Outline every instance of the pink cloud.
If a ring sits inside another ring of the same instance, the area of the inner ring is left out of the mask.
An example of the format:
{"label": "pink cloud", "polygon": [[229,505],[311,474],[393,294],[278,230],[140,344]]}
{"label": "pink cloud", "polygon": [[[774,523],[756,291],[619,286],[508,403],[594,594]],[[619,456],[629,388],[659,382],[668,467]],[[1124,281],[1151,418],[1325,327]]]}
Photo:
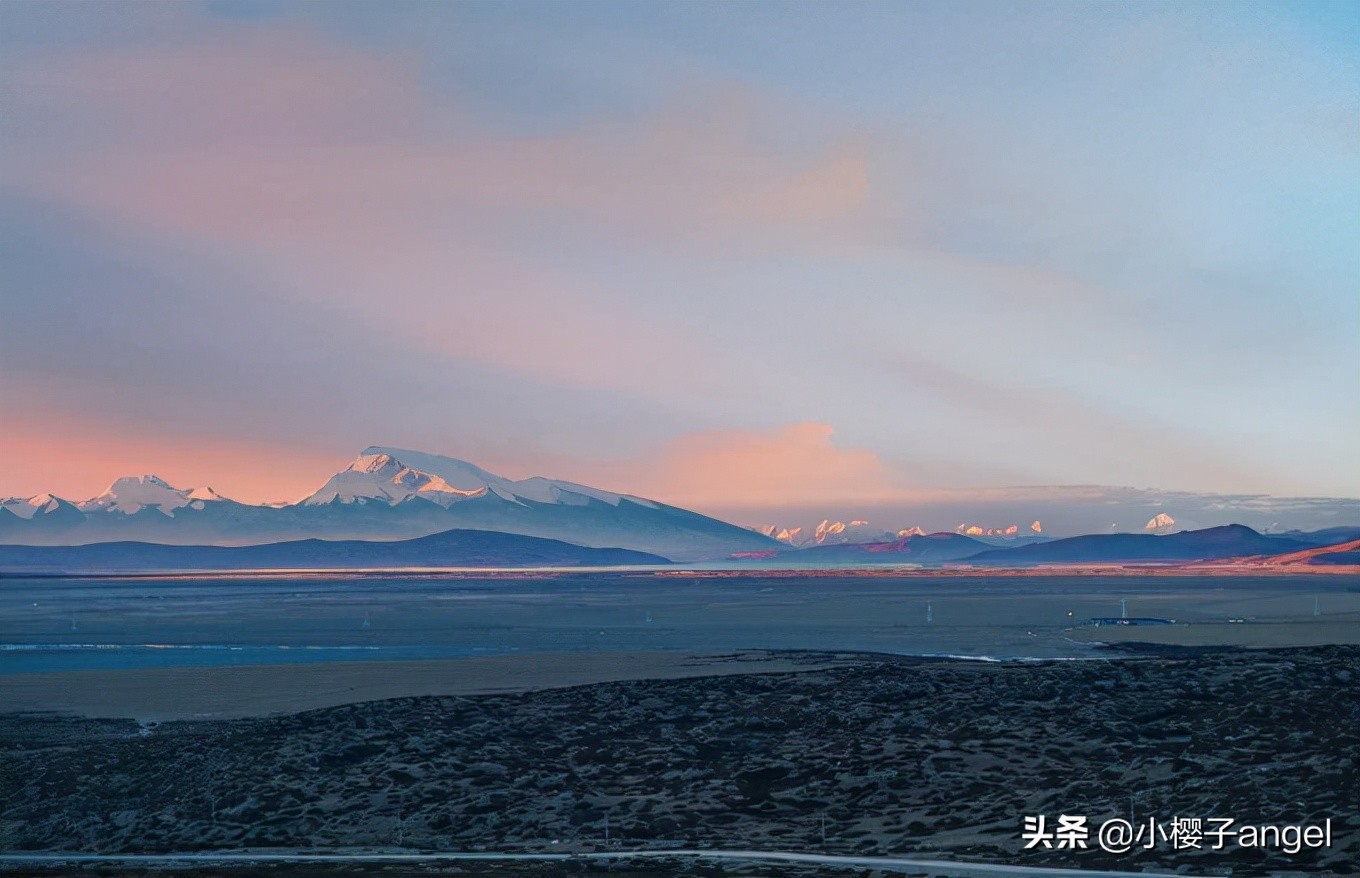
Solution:
{"label": "pink cloud", "polygon": [[47,491],[77,502],[99,494],[118,476],[156,474],[178,488],[210,486],[231,499],[249,503],[296,500],[318,487],[337,466],[338,458],[320,449],[302,448],[284,443],[203,437],[186,438],[153,430],[139,431],[69,415],[40,418],[0,418],[0,442],[7,451],[0,459],[0,495],[29,496]]}
{"label": "pink cloud", "polygon": [[[838,447],[831,440],[833,427],[819,423],[797,423],[765,431],[720,430],[695,433],[677,438],[650,454],[630,459],[590,462],[556,456],[534,459],[475,461],[511,476],[543,475],[568,478],[677,505],[708,510],[742,507],[895,502],[911,496],[872,450]],[[345,465],[349,454],[263,441],[174,436],[56,416],[5,422],[0,431],[7,453],[0,463],[0,484],[5,494],[25,496],[48,491],[77,501],[95,495],[120,475],[155,473],[180,488],[209,485],[224,495],[245,502],[295,501]]]}
{"label": "pink cloud", "polygon": [[571,477],[677,505],[709,510],[743,507],[776,507],[792,505],[892,502],[911,496],[896,476],[869,448],[840,448],[832,442],[832,426],[808,421],[764,431],[726,430],[699,432],[676,438],[653,453],[631,460],[590,464],[563,460],[553,464]]}

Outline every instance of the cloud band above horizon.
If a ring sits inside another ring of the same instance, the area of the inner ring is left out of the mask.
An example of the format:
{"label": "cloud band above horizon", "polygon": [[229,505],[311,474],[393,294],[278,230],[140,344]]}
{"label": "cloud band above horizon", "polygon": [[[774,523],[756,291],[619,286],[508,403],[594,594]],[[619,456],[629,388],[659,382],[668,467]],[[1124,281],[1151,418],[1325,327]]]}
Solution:
{"label": "cloud band above horizon", "polygon": [[545,473],[709,509],[877,508],[950,488],[1095,483],[1236,494],[1360,496],[1356,466],[1360,240],[1360,47],[1329,6],[1262,5],[1254,19],[1213,7],[957,4],[835,10],[600,3],[576,8],[471,3],[442,5],[51,4],[6,6],[0,41],[6,84],[0,104],[0,494],[89,493],[121,475],[149,471],[259,501],[293,497],[374,439],[464,457],[511,474]]}

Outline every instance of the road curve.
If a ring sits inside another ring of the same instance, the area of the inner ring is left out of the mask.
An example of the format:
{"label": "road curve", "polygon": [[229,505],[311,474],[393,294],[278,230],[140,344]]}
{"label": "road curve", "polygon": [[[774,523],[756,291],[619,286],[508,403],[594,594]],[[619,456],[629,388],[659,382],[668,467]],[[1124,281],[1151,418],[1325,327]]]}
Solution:
{"label": "road curve", "polygon": [[682,859],[742,861],[756,863],[783,863],[876,869],[946,878],[1130,878],[1185,878],[1171,873],[1094,870],[906,858],[819,854],[781,851],[695,850],[691,849],[560,853],[464,852],[427,853],[415,852],[330,853],[264,851],[256,853],[235,851],[165,854],[0,853],[0,865],[53,866],[81,863],[105,863],[220,866],[238,863],[403,863],[424,864],[464,861],[574,861],[648,859]]}

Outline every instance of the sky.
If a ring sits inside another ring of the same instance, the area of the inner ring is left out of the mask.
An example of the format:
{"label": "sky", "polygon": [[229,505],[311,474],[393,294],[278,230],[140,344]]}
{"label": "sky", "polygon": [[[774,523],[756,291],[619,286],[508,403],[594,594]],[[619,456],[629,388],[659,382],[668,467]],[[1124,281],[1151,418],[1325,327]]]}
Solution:
{"label": "sky", "polygon": [[906,508],[928,496],[1028,485],[1109,485],[1191,492],[1360,497],[1360,8],[1351,3],[629,2],[42,3],[9,0],[0,18],[0,495],[93,496],[119,475],[149,472],[251,502],[298,499],[370,444],[407,447],[464,458],[511,477],[545,474],[732,516],[775,518],[796,509]]}

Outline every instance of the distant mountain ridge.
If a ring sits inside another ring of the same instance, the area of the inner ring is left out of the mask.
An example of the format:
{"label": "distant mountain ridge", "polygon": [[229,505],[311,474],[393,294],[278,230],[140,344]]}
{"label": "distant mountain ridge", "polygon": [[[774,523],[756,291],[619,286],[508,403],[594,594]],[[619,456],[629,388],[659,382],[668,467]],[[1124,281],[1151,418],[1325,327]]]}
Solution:
{"label": "distant mountain ridge", "polygon": [[859,543],[840,543],[808,546],[784,551],[778,556],[782,559],[795,559],[799,562],[861,564],[914,564],[931,565],[962,560],[973,556],[989,548],[987,542],[954,533],[941,532],[930,534],[917,534],[894,540]]}
{"label": "distant mountain ridge", "polygon": [[1166,534],[1173,517],[1159,512],[1144,527],[1154,533],[1106,533],[1052,540],[1042,534],[1038,519],[1024,534],[1017,525],[999,529],[962,525],[953,533],[925,534],[919,526],[895,531],[876,527],[865,520],[823,521],[806,535],[796,528],[746,528],[650,499],[542,477],[511,480],[459,459],[386,446],[370,446],[305,498],[290,504],[255,505],[236,502],[207,487],[180,489],[151,474],[118,478],[100,495],[76,503],[50,494],[0,500],[0,545],[56,546],[129,541],[175,545],[258,545],[309,539],[377,541],[404,540],[452,530],[492,531],[558,540],[580,546],[640,551],[683,562],[744,557],[786,558],[803,551],[812,563],[879,564],[975,563],[979,565],[1027,566],[1046,563],[1162,562],[1270,555],[1357,538],[1360,529],[1347,525],[1310,532],[1261,533],[1238,524]]}
{"label": "distant mountain ridge", "polygon": [[1180,562],[1283,554],[1300,550],[1311,545],[1288,537],[1264,535],[1244,525],[1227,525],[1163,535],[1151,534],[1098,534],[1073,537],[1018,547],[988,550],[966,559],[966,563],[1009,567],[1049,563]]}
{"label": "distant mountain ridge", "polygon": [[328,541],[313,539],[249,546],[197,546],[126,542],[102,543],[74,546],[0,546],[0,571],[8,575],[97,572],[101,573],[230,570],[315,569],[364,569],[458,567],[604,566],[669,564],[668,559],[652,554],[614,548],[588,548],[559,541],[498,532],[471,530],[454,530],[402,541]]}
{"label": "distant mountain ridge", "polygon": [[786,547],[774,552],[754,553],[746,559],[761,566],[824,565],[854,567],[888,565],[1018,568],[1042,565],[1224,562],[1249,562],[1257,567],[1284,564],[1356,564],[1358,528],[1333,528],[1316,532],[1294,532],[1288,535],[1265,535],[1238,524],[1169,534],[1096,534],[1039,542],[1022,542],[1000,548],[987,537],[971,537],[949,532],[907,536],[901,539]]}
{"label": "distant mountain ridge", "polygon": [[488,530],[559,540],[583,546],[624,548],[681,560],[725,557],[735,552],[763,550],[779,546],[773,539],[713,518],[647,499],[546,478],[514,480],[498,476],[463,460],[408,450],[373,445],[301,502],[279,506],[247,505],[225,498],[208,488],[177,489],[153,475],[117,479],[103,494],[78,504],[48,495],[0,500],[0,545],[72,545],[128,540],[180,545],[250,545],[311,538],[375,540],[406,539],[454,529]]}
{"label": "distant mountain ridge", "polygon": [[1338,544],[1315,546],[1311,545],[1307,548],[1283,554],[1246,559],[1246,563],[1267,567],[1287,567],[1299,565],[1344,566],[1360,566],[1360,539],[1354,539]]}

